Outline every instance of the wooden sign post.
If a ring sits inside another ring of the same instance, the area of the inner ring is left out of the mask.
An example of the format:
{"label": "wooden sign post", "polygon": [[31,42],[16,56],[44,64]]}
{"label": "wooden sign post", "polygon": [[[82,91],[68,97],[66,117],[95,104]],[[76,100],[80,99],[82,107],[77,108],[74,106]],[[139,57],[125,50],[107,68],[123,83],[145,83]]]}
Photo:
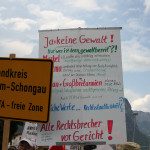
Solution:
{"label": "wooden sign post", "polygon": [[[4,120],[3,133],[3,139],[2,146],[2,150],[8,150],[8,143],[9,139],[10,125],[10,120]],[[15,54],[10,54],[10,59],[13,58],[15,58]]]}

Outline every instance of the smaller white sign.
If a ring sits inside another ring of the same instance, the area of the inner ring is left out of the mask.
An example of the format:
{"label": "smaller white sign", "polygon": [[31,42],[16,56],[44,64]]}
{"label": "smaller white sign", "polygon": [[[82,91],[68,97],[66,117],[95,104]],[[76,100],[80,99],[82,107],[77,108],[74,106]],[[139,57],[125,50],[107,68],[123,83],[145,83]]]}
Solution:
{"label": "smaller white sign", "polygon": [[36,142],[37,134],[37,123],[34,123],[26,122],[24,128],[23,133],[21,138],[24,139],[22,138],[34,139]]}

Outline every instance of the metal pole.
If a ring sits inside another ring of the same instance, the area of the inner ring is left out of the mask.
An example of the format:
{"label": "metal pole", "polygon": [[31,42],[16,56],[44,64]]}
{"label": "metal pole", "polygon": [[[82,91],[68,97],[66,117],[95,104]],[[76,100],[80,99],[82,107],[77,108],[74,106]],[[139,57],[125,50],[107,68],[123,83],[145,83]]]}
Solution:
{"label": "metal pole", "polygon": [[136,122],[136,116],[139,114],[136,112],[133,113],[134,119],[134,123],[133,134],[133,143],[135,139],[134,138],[135,138],[135,134]]}
{"label": "metal pole", "polygon": [[150,150],[150,135],[148,135],[149,139],[149,150]]}

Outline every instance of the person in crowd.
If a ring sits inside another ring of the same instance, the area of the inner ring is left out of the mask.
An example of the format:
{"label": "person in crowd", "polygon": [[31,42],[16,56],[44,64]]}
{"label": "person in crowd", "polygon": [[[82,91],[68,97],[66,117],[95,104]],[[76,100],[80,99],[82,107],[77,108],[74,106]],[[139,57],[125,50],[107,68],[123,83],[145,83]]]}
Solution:
{"label": "person in crowd", "polygon": [[126,142],[122,144],[120,144],[117,148],[117,150],[141,150],[141,149],[140,145],[134,142]]}
{"label": "person in crowd", "polygon": [[95,145],[84,145],[84,150],[93,150],[97,148],[97,146]]}
{"label": "person in crowd", "polygon": [[36,145],[34,141],[26,138],[24,138],[19,142],[18,149],[19,150],[35,150]]}
{"label": "person in crowd", "polygon": [[10,150],[17,150],[16,146],[12,145],[7,149]]}

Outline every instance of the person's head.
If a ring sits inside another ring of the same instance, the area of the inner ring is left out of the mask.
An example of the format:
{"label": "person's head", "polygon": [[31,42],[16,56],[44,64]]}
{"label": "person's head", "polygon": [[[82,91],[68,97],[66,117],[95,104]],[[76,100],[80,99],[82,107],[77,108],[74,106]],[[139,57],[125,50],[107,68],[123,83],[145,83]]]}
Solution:
{"label": "person's head", "polygon": [[132,142],[125,142],[127,143],[120,144],[117,148],[117,150],[141,150],[141,148],[139,144]]}
{"label": "person's head", "polygon": [[12,145],[7,149],[10,150],[17,150],[17,148],[13,145]]}
{"label": "person's head", "polygon": [[35,142],[32,140],[26,138],[22,139],[19,143],[18,150],[35,150]]}
{"label": "person's head", "polygon": [[93,150],[97,148],[97,146],[95,145],[84,145],[84,150]]}

